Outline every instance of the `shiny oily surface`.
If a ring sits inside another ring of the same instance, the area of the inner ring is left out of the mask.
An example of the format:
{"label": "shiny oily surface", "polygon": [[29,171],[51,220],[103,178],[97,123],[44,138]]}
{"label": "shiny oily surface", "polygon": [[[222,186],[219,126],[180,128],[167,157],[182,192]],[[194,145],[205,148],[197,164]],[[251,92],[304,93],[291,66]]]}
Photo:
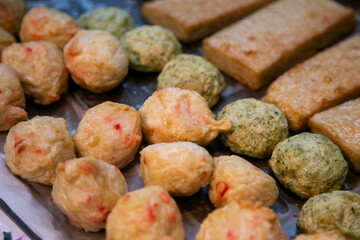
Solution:
{"label": "shiny oily surface", "polygon": [[[96,240],[105,238],[105,230],[98,233],[87,233],[72,226],[56,207],[50,196],[51,188],[28,182],[12,175],[6,166],[2,155],[0,155],[0,196],[25,223],[37,234],[44,239],[85,239]],[[73,83],[70,84],[68,94],[61,97],[60,101],[47,106],[35,105],[31,100],[27,102],[27,109],[30,118],[36,115],[46,115],[66,118],[67,126],[72,134],[75,132],[84,110],[106,101],[113,101],[132,106],[139,109],[147,98],[156,90],[157,85],[156,80],[158,73],[143,73],[130,70],[127,76],[119,86],[109,92],[96,94],[83,89]],[[138,10],[145,1],[137,0],[124,0],[120,1],[110,0],[64,0],[60,1],[54,0],[28,0],[28,7],[31,8],[41,3],[68,13],[77,19],[82,13],[96,7],[115,6],[121,7],[130,12],[137,26],[145,24]],[[184,198],[175,198],[181,212],[187,240],[194,239],[202,221],[214,209],[207,195],[207,189],[203,188],[193,196]],[[301,207],[306,202],[279,185],[279,197],[272,208],[279,217],[280,222],[288,238],[292,238],[298,234],[296,230],[296,223]],[[223,93],[218,103],[211,110],[216,114],[226,105],[241,98],[253,98],[260,99],[265,95],[266,87],[256,91],[252,91],[225,75],[227,87]],[[139,161],[139,154],[137,154],[134,161],[129,165],[121,170],[125,177],[130,191],[143,187],[140,174]],[[347,179],[344,185],[344,189],[360,194],[360,176],[349,171]],[[231,151],[216,140],[206,148],[212,156],[231,155]],[[182,44],[184,53],[202,55],[201,40],[192,44]],[[268,159],[257,160],[242,156],[273,177],[268,165]],[[355,0],[344,0],[339,2],[357,9],[358,24],[360,22],[360,2]],[[7,133],[0,133],[0,142],[3,147]],[[144,140],[140,149],[147,145]],[[360,32],[360,23],[356,31]]]}

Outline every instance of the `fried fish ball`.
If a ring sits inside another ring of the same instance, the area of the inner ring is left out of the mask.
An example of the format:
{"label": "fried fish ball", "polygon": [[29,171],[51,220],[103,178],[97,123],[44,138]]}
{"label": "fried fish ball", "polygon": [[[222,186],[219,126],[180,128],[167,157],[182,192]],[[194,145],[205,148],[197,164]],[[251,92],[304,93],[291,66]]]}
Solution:
{"label": "fried fish ball", "polygon": [[214,205],[216,207],[221,207],[234,200],[242,199],[254,202],[258,202],[267,207],[272,206],[278,197],[278,189],[276,185],[276,181],[270,176],[244,159],[235,155],[230,156],[222,156],[214,159],[215,165],[209,186],[209,196],[210,200]]}
{"label": "fried fish ball", "polygon": [[4,49],[13,43],[17,42],[16,41],[16,39],[9,33],[4,29],[1,26],[0,29],[0,56],[3,49]]}
{"label": "fried fish ball", "polygon": [[219,120],[227,119],[231,122],[232,128],[230,131],[220,134],[219,139],[224,145],[229,147],[234,152],[238,154],[242,154],[257,158],[264,158],[270,155],[277,144],[285,139],[288,135],[288,124],[285,115],[275,105],[262,102],[255,99],[247,98],[249,99],[241,99],[227,105],[218,113],[217,118]]}
{"label": "fried fish ball", "polygon": [[63,163],[59,163],[56,169],[56,177],[51,195],[55,203],[62,213],[67,216],[71,224],[86,231],[96,232],[105,227],[107,217],[116,204],[118,199],[127,193],[127,185],[124,177],[118,168],[112,165],[97,159],[91,156],[68,160]]}
{"label": "fried fish ball", "polygon": [[27,9],[26,3],[22,0],[0,0],[0,26],[13,35],[17,35],[18,32],[20,27],[21,22],[25,13]]}
{"label": "fried fish ball", "polygon": [[75,157],[74,150],[74,145],[70,133],[66,127],[66,120],[62,118],[56,118],[44,116],[43,117],[37,116],[30,120],[23,122],[21,122],[12,127],[8,133],[4,147],[6,163],[12,172],[17,175],[30,181],[40,183],[46,185],[52,185],[55,179],[55,171],[57,164],[64,161]]}
{"label": "fried fish ball", "polygon": [[161,71],[167,62],[177,55],[181,53],[181,46],[175,36],[171,31],[159,26],[143,26],[134,29],[124,34],[121,38],[121,42],[123,46],[128,53],[130,58],[130,67],[138,71],[147,72],[157,72]]}
{"label": "fried fish ball", "polygon": [[25,16],[21,24],[20,32],[19,34],[21,41],[25,42],[32,41],[48,41],[54,43],[58,47],[62,49],[65,45],[73,36],[78,30],[78,27],[76,22],[72,17],[65,13],[52,8],[40,5],[31,9]]}
{"label": "fried fish ball", "polygon": [[242,200],[237,201],[233,201],[221,208],[217,209],[210,213],[200,226],[200,229],[195,238],[195,240],[217,240],[221,239],[232,240],[241,240],[245,239],[260,240],[286,240],[287,238],[282,229],[277,216],[270,208],[264,207],[259,203],[253,203]]}
{"label": "fried fish ball", "polygon": [[347,239],[351,240],[360,239],[360,195],[347,191],[334,191],[330,193],[324,193],[310,198],[304,205],[301,210],[297,225],[299,231],[307,233],[315,233],[336,230],[342,233]]}
{"label": "fried fish ball", "polygon": [[225,90],[226,84],[222,75],[216,67],[202,57],[189,54],[180,54],[166,64],[159,76],[157,80],[158,84],[158,88],[162,89],[164,88],[175,87],[189,89],[193,90],[201,94],[207,101],[210,107],[214,106],[220,98],[221,92]]}
{"label": "fried fish ball", "polygon": [[327,232],[323,232],[312,234],[301,234],[297,236],[294,240],[346,240],[346,239],[340,232],[336,231],[331,231]]}
{"label": "fried fish ball", "polygon": [[5,65],[0,63],[0,131],[5,131],[9,130],[12,126],[28,117],[27,113],[25,110],[25,105],[26,105],[24,93],[19,80],[14,71]]}
{"label": "fried fish ball", "polygon": [[120,84],[127,74],[129,62],[128,58],[119,41],[109,32],[97,30],[81,30],[68,42],[64,48],[64,56],[66,66],[71,74],[73,80],[82,87],[96,93],[104,92],[116,87]]}
{"label": "fried fish ball", "polygon": [[79,26],[84,29],[94,29],[107,31],[111,33],[119,39],[126,32],[134,28],[134,23],[132,19],[130,14],[126,11],[120,8],[116,7],[106,7],[94,9],[81,15],[78,21]]}
{"label": "fried fish ball", "polygon": [[269,162],[270,167],[281,184],[302,198],[308,198],[322,193],[340,189],[346,178],[348,170],[348,165],[342,154],[340,149],[327,138],[320,134],[302,133],[289,138],[278,144],[274,150],[271,158]]}
{"label": "fried fish ball", "polygon": [[109,215],[106,225],[106,240],[126,240],[130,239],[135,240],[184,240],[184,232],[181,215],[176,203],[162,187],[158,186],[150,186],[134,191],[127,194],[120,199],[118,201],[112,212]]}
{"label": "fried fish ball", "polygon": [[136,153],[140,146],[142,138],[140,118],[139,114],[133,107],[108,101],[98,105],[86,111],[73,137],[77,153],[81,156],[87,156],[91,155],[99,159],[115,165],[120,168],[124,167],[134,159]]}
{"label": "fried fish ball", "polygon": [[145,186],[156,185],[162,186],[165,189],[173,196],[189,196],[195,194],[202,187],[206,186],[209,182],[213,167],[213,160],[211,156],[205,148],[201,147],[194,143],[188,142],[177,142],[173,143],[159,143],[145,147],[140,153],[141,155],[140,164],[142,180]]}
{"label": "fried fish ball", "polygon": [[151,95],[139,110],[143,134],[149,144],[164,142],[173,142],[184,141],[193,142],[204,147],[212,142],[211,141],[217,137],[218,133],[230,130],[231,126],[230,122],[226,120],[216,121],[215,116],[211,111],[206,101],[201,95],[194,91],[185,89],[173,88],[158,90]]}
{"label": "fried fish ball", "polygon": [[39,41],[35,42],[17,43],[11,45],[5,49],[2,54],[2,62],[14,69],[17,73],[24,89],[25,94],[34,99],[35,102],[44,105],[50,104],[60,99],[60,95],[67,92],[68,80],[68,73],[65,67],[63,56],[60,50],[52,42],[46,42]]}

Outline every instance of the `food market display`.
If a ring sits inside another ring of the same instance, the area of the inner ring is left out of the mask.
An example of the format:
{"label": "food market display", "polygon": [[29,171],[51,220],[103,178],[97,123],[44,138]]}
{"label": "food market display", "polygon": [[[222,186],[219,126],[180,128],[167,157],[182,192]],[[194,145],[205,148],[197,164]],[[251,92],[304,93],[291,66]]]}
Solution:
{"label": "food market display", "polygon": [[[228,5],[218,0],[173,0],[149,2],[138,0],[115,1],[83,0],[44,1],[38,0],[16,1],[0,0],[0,40],[1,56],[0,73],[0,139],[3,149],[0,153],[0,235],[13,239],[90,239],[175,240],[212,239],[216,240],[315,239],[359,239],[359,219],[360,178],[357,172],[360,124],[359,113],[359,35],[350,31],[355,28],[355,14],[360,14],[360,6],[353,0],[283,1],[245,0],[241,4],[230,0]],[[187,43],[221,29],[225,28],[201,41]],[[217,44],[223,57],[208,48]],[[184,21],[191,25],[173,26]],[[228,28],[225,24],[240,19]],[[159,20],[160,26],[151,24]]]}

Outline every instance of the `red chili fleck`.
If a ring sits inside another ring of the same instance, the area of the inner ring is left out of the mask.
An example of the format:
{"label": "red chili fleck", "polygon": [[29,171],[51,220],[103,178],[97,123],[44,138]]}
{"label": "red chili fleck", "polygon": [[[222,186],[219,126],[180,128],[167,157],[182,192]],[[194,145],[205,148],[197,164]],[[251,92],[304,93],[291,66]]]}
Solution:
{"label": "red chili fleck", "polygon": [[20,146],[18,150],[17,149],[17,154],[20,154],[25,150],[26,146]]}
{"label": "red chili fleck", "polygon": [[42,154],[42,150],[36,150],[33,152],[35,156],[36,154],[38,156]]}
{"label": "red chili fleck", "polygon": [[150,136],[154,136],[154,130],[150,130],[149,134]]}
{"label": "red chili fleck", "polygon": [[176,216],[175,212],[171,211],[167,213],[167,220],[170,222],[172,222],[176,220]]}
{"label": "red chili fleck", "polygon": [[158,89],[154,92],[156,93],[160,92],[160,89]]}
{"label": "red chili fleck", "polygon": [[92,200],[92,196],[90,195],[89,194],[87,198],[86,199],[87,204],[88,203]]}
{"label": "red chili fleck", "polygon": [[100,212],[104,212],[106,209],[102,204],[98,204],[97,207]]}
{"label": "red chili fleck", "polygon": [[146,159],[147,158],[143,157],[143,163],[146,165],[147,164]]}
{"label": "red chili fleck", "polygon": [[2,92],[2,90],[0,90],[0,95]]}
{"label": "red chili fleck", "polygon": [[128,194],[126,194],[126,195],[122,197],[121,202],[122,200],[122,203],[126,204],[129,200],[131,196]]}
{"label": "red chili fleck", "polygon": [[254,169],[258,171],[260,171],[260,169],[254,166],[253,169]]}
{"label": "red chili fleck", "polygon": [[5,122],[9,123],[11,126],[15,125],[15,119],[8,116],[5,117]]}
{"label": "red chili fleck", "polygon": [[206,175],[209,173],[207,171],[203,171],[203,174]]}
{"label": "red chili fleck", "polygon": [[130,146],[132,143],[132,138],[128,135],[126,136],[125,137],[123,141],[123,142],[126,146]]}
{"label": "red chili fleck", "polygon": [[159,195],[160,198],[164,203],[169,204],[170,202],[170,197],[168,193],[164,192],[160,192]]}
{"label": "red chili fleck", "polygon": [[33,33],[32,36],[34,40],[42,40],[43,38],[43,36],[37,33]]}
{"label": "red chili fleck", "polygon": [[226,240],[234,240],[235,238],[235,234],[233,230],[229,228],[228,230],[227,228],[226,235]]}
{"label": "red chili fleck", "polygon": [[143,216],[145,221],[152,222],[154,222],[156,219],[156,217],[153,211],[149,208],[147,208],[147,210],[146,208]]}
{"label": "red chili fleck", "polygon": [[15,136],[14,140],[15,140],[14,146],[15,148],[24,141],[26,140],[24,139],[19,139],[19,138]]}
{"label": "red chili fleck", "polygon": [[83,168],[83,172],[85,175],[89,175],[92,171],[92,169],[90,165],[86,164],[84,164]]}
{"label": "red chili fleck", "polygon": [[227,191],[229,187],[227,183],[223,181],[221,181],[216,184],[216,191],[218,194],[216,198],[217,201],[221,200],[221,198],[223,198]]}
{"label": "red chili fleck", "polygon": [[154,208],[156,208],[160,205],[157,203],[153,203],[152,206]]}
{"label": "red chili fleck", "polygon": [[25,49],[25,50],[28,55],[32,53],[32,48],[28,47],[26,48]]}

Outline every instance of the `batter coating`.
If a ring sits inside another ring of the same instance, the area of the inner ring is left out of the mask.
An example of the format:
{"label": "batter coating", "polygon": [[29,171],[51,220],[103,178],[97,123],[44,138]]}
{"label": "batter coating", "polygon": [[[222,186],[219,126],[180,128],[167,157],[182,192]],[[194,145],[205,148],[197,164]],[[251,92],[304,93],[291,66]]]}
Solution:
{"label": "batter coating", "polygon": [[116,7],[105,7],[103,8],[98,8],[85,13],[81,15],[78,21],[79,26],[84,29],[94,29],[107,31],[111,33],[119,39],[126,32],[134,28],[134,23],[132,19],[130,14],[126,11],[120,8]]}
{"label": "batter coating", "polygon": [[189,89],[196,91],[206,99],[210,107],[214,106],[219,100],[221,92],[225,90],[226,84],[222,75],[216,67],[202,57],[189,54],[180,54],[167,63],[157,79],[159,89],[174,87]]}
{"label": "batter coating", "polygon": [[57,164],[64,161],[75,157],[74,150],[74,145],[72,141],[70,133],[66,127],[66,120],[62,118],[44,117],[37,116],[29,120],[16,124],[8,133],[4,147],[6,164],[10,168],[11,172],[27,180],[47,185],[52,185],[55,179],[55,171]]}
{"label": "batter coating", "polygon": [[240,201],[233,201],[224,207],[219,209],[217,209],[210,213],[200,226],[200,229],[195,238],[195,240],[217,240],[221,239],[228,240],[242,240],[246,239],[257,240],[286,240],[287,238],[282,229],[277,216],[270,208],[263,207],[258,203],[253,203],[246,201],[238,200]]}
{"label": "batter coating", "polygon": [[99,93],[107,91],[119,85],[125,77],[128,71],[128,67],[129,63],[128,58],[119,41],[110,32],[95,30],[81,30],[68,42],[64,48],[64,56],[66,66],[71,74],[73,80],[82,87],[96,93]]}
{"label": "batter coating", "polygon": [[248,98],[250,99],[242,99],[231,103],[227,105],[218,113],[217,118],[219,120],[227,119],[231,122],[232,128],[230,131],[220,134],[219,140],[226,146],[230,147],[233,152],[246,155],[257,158],[264,158],[270,155],[277,144],[285,139],[288,135],[288,125],[285,115],[274,105],[262,102],[258,100]]}
{"label": "batter coating", "polygon": [[142,26],[128,32],[124,34],[121,38],[121,42],[126,51],[127,51],[130,58],[130,67],[138,71],[147,72],[157,72],[161,71],[167,62],[177,55],[181,53],[181,46],[175,36],[171,31],[159,26]]}
{"label": "batter coating", "polygon": [[139,114],[133,107],[108,101],[98,105],[86,111],[73,137],[77,153],[81,156],[87,156],[91,155],[99,159],[115,165],[120,168],[124,167],[134,159],[136,153],[140,146],[142,138],[140,118]]}
{"label": "batter coating", "polygon": [[213,167],[213,160],[211,156],[205,148],[201,147],[194,143],[188,142],[177,142],[173,143],[159,143],[145,147],[140,153],[141,155],[140,164],[142,180],[145,186],[156,185],[162,186],[165,189],[173,196],[189,196],[195,194],[202,187],[206,186],[209,182]]}
{"label": "batter coating", "polygon": [[25,16],[21,24],[21,27],[19,35],[22,42],[35,41],[48,41],[54,43],[58,47],[62,49],[65,45],[73,36],[78,30],[77,22],[69,15],[52,8],[40,5],[31,9]]}
{"label": "batter coating", "polygon": [[201,95],[194,91],[185,89],[173,88],[158,90],[151,95],[139,110],[141,118],[142,131],[146,140],[149,144],[164,142],[173,142],[184,141],[193,142],[204,147],[212,142],[211,141],[217,137],[218,133],[230,130],[232,125],[227,120],[215,121],[215,116],[211,111],[206,101]]}
{"label": "batter coating", "polygon": [[289,138],[278,144],[274,150],[271,158],[269,162],[270,167],[281,184],[302,198],[308,198],[322,193],[340,189],[346,178],[348,170],[348,165],[342,154],[340,149],[327,138],[322,135],[309,133],[302,133]]}
{"label": "batter coating", "polygon": [[347,191],[334,191],[330,193],[325,193],[312,197],[306,202],[301,210],[299,220],[298,218],[297,227],[300,232],[311,233],[315,233],[336,230],[340,232],[349,240],[355,240],[360,239],[360,195]]}
{"label": "batter coating", "polygon": [[294,240],[346,240],[346,239],[340,232],[336,231],[333,231],[329,232],[323,232],[312,234],[301,234],[297,236]]}
{"label": "batter coating", "polygon": [[28,117],[27,113],[25,110],[25,105],[26,105],[24,93],[19,80],[14,71],[8,67],[4,64],[0,63],[0,131],[5,131],[9,130],[12,126]]}
{"label": "batter coating", "polygon": [[1,27],[0,28],[0,56],[3,49],[4,49],[13,43],[17,42],[16,41],[16,40],[11,34]]}
{"label": "batter coating", "polygon": [[127,185],[124,177],[118,168],[112,165],[97,159],[91,156],[68,160],[63,163],[59,163],[56,172],[56,177],[51,195],[55,203],[62,213],[67,216],[71,224],[86,231],[96,232],[105,227],[107,217],[116,204],[119,198],[127,193]]}
{"label": "batter coating", "polygon": [[158,186],[150,186],[129,193],[122,197],[117,203],[115,207],[108,217],[106,227],[106,240],[126,240],[130,239],[135,240],[184,240],[184,233],[181,215],[176,203],[162,187]]}
{"label": "batter coating", "polygon": [[13,35],[17,35],[18,32],[20,27],[21,22],[25,13],[27,9],[26,3],[22,0],[0,0],[0,27],[2,27],[7,31]]}
{"label": "batter coating", "polygon": [[235,155],[230,156],[223,156],[214,158],[215,165],[209,186],[209,196],[210,200],[214,205],[216,207],[221,207],[232,201],[241,199],[253,202],[259,202],[264,206],[268,207],[272,206],[278,197],[278,189],[276,185],[276,181],[270,176],[244,159]]}
{"label": "batter coating", "polygon": [[11,45],[4,50],[2,54],[2,62],[14,69],[17,73],[21,81],[25,94],[30,97],[33,98],[36,103],[44,105],[50,104],[60,99],[60,95],[67,92],[68,80],[68,73],[65,67],[63,56],[60,50],[52,42],[46,42],[38,41],[36,42],[16,43]]}

